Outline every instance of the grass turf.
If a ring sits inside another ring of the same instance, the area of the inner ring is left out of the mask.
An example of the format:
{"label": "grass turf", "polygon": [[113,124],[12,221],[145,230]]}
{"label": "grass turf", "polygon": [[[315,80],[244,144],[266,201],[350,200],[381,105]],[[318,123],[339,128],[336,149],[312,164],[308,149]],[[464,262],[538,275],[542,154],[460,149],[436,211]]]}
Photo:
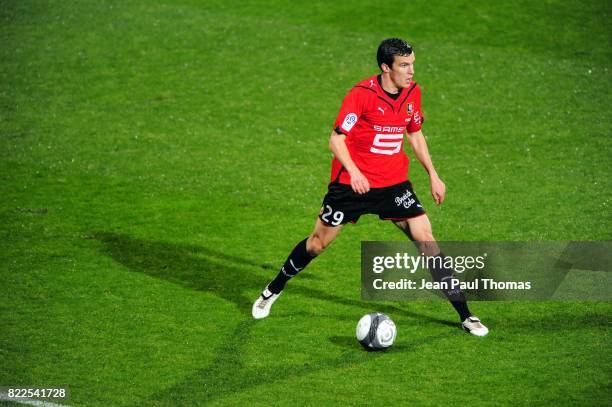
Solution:
{"label": "grass turf", "polygon": [[[69,385],[72,405],[271,404],[443,404],[609,404],[610,389],[609,325],[612,308],[607,302],[479,303],[471,306],[493,331],[484,341],[458,331],[453,310],[445,303],[366,303],[359,299],[359,241],[400,239],[395,229],[370,217],[343,230],[338,240],[289,286],[268,320],[253,322],[249,306],[291,248],[311,230],[329,175],[327,136],[343,95],[354,83],[376,71],[374,54],[382,37],[406,37],[417,49],[416,79],[423,87],[427,136],[434,161],[449,190],[446,203],[436,209],[430,200],[424,172],[414,163],[410,176],[427,209],[439,240],[610,240],[610,62],[612,54],[608,4],[604,1],[488,2],[387,2],[375,6],[361,0],[339,5],[326,2],[114,1],[96,3],[0,1],[0,135],[1,219],[0,385]],[[352,336],[358,317],[374,309],[389,313],[399,327],[397,344],[385,354],[363,353]]]}

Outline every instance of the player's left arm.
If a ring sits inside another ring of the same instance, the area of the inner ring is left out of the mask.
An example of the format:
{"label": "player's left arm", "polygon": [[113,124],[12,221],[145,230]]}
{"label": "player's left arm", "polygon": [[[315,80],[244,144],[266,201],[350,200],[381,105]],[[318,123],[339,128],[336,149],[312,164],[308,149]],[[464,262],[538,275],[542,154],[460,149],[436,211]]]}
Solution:
{"label": "player's left arm", "polygon": [[436,171],[430,156],[425,138],[421,130],[414,132],[408,132],[407,134],[408,140],[416,157],[425,169],[429,175],[430,181],[431,193],[434,200],[438,205],[444,201],[446,189],[445,185],[439,177]]}

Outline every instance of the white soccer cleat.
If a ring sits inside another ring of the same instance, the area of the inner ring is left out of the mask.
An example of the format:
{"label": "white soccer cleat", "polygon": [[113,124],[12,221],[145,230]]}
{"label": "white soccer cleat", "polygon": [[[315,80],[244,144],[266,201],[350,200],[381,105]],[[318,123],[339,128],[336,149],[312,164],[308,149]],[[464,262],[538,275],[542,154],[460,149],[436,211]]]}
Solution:
{"label": "white soccer cleat", "polygon": [[470,316],[463,321],[462,326],[463,329],[473,335],[482,337],[487,335],[489,331],[487,327],[482,324],[478,317],[474,316]]}
{"label": "white soccer cleat", "polygon": [[270,311],[272,305],[280,295],[282,293],[276,294],[272,293],[267,287],[261,294],[258,298],[253,305],[252,310],[252,314],[253,318],[257,319],[261,319],[265,318],[269,315]]}

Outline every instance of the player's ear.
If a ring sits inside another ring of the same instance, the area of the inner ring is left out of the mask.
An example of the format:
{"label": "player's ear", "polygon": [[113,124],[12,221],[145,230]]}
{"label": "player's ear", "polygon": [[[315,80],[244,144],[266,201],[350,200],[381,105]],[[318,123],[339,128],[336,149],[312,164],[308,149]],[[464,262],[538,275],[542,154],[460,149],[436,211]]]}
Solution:
{"label": "player's ear", "polygon": [[382,71],[387,73],[391,71],[390,70],[389,66],[385,63],[382,63],[384,64],[381,64],[381,69],[384,70]]}

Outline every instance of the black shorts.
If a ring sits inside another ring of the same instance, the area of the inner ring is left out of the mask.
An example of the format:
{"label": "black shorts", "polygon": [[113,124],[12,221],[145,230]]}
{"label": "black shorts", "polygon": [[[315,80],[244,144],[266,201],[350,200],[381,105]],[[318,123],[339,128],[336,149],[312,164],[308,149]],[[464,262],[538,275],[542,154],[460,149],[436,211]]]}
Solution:
{"label": "black shorts", "polygon": [[351,222],[356,223],[362,214],[375,214],[384,220],[402,220],[426,214],[413,190],[410,182],[406,181],[398,184],[382,188],[371,188],[366,194],[360,195],[353,191],[350,185],[334,183],[329,184],[328,191],[324,198],[319,217],[327,226],[337,226]]}

